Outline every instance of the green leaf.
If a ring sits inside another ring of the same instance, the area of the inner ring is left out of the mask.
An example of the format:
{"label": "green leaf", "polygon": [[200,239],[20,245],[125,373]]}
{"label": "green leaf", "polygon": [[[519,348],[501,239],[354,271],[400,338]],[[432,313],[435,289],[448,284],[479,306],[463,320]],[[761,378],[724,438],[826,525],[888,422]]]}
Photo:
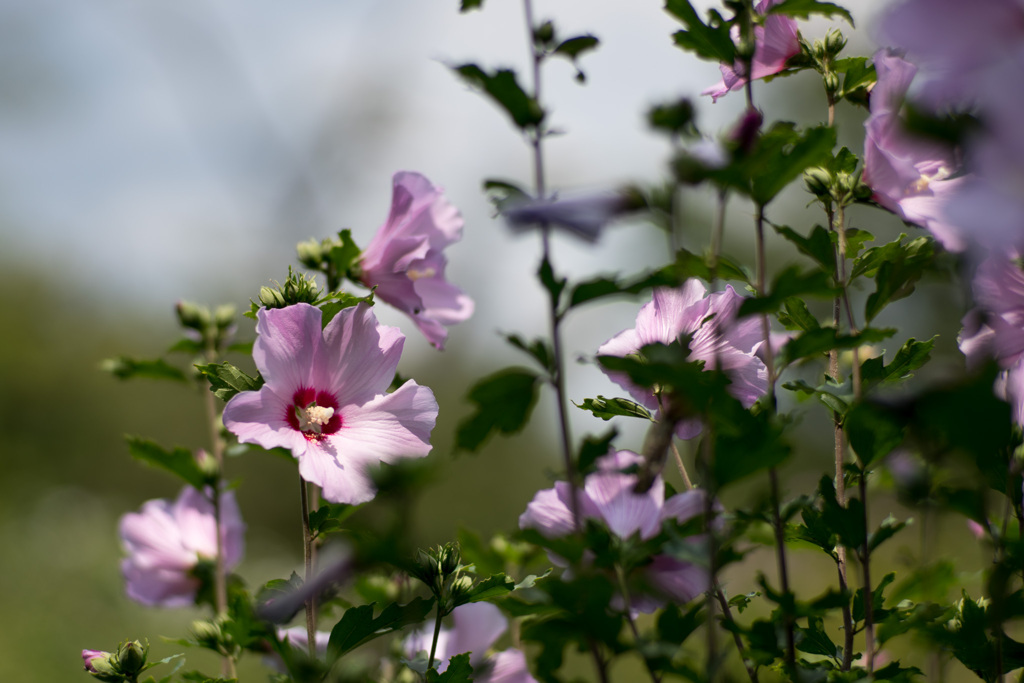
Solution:
{"label": "green leaf", "polygon": [[599,44],[599,40],[594,35],[589,35],[578,36],[562,41],[554,50],[552,54],[566,57],[571,60],[577,71],[576,79],[580,82],[584,82],[586,78],[584,72],[579,68],[577,60],[580,56],[586,52],[596,49]]}
{"label": "green leaf", "polygon": [[681,284],[686,278],[682,276],[682,270],[676,263],[657,270],[649,271],[628,279],[621,279],[616,276],[602,276],[580,283],[573,288],[570,296],[569,309],[598,299],[620,295],[635,295],[654,287],[675,287]]}
{"label": "green leaf", "polygon": [[837,334],[835,328],[827,327],[811,330],[793,338],[783,346],[780,353],[781,361],[786,365],[802,359],[814,358],[833,349],[846,349],[858,347],[862,345],[876,343],[884,340],[896,333],[896,329],[892,328],[877,329],[873,328],[867,328],[856,335],[847,335]]}
{"label": "green leaf", "polygon": [[311,532],[315,534],[321,534],[341,529],[345,519],[358,509],[358,505],[326,503],[317,509],[309,513],[309,524]]}
{"label": "green leaf", "polygon": [[814,396],[830,410],[840,416],[844,416],[848,409],[847,397],[845,398],[833,393],[830,389],[835,385],[825,385],[817,387],[812,387],[802,380],[797,380],[783,384],[783,388],[792,391],[811,396]]}
{"label": "green leaf", "polygon": [[922,342],[912,338],[903,344],[890,363],[885,365],[883,355],[865,360],[861,365],[861,376],[865,392],[877,385],[885,383],[895,383],[912,377],[912,372],[920,368],[928,361],[938,335]]}
{"label": "green leaf", "polygon": [[797,637],[796,648],[802,652],[810,654],[827,656],[833,659],[838,659],[841,655],[840,649],[831,639],[824,630],[822,617],[808,617],[808,628],[796,627]]}
{"label": "green leaf", "polygon": [[343,229],[337,234],[341,244],[332,246],[328,254],[328,256],[334,268],[334,272],[339,274],[344,274],[348,271],[361,255],[362,251],[353,241],[350,229]]}
{"label": "green leaf", "polygon": [[839,60],[833,63],[833,70],[844,74],[840,96],[855,104],[867,106],[868,102],[868,92],[876,80],[876,72],[872,61],[866,57],[852,57]]}
{"label": "green leaf", "polygon": [[767,294],[762,297],[744,298],[737,315],[743,317],[756,314],[773,312],[779,309],[785,301],[793,297],[802,297],[813,296],[823,298],[833,298],[838,290],[831,283],[831,275],[821,270],[802,271],[798,266],[790,266],[776,276]]}
{"label": "green leaf", "polygon": [[673,37],[677,46],[693,52],[703,59],[721,62],[731,66],[735,60],[735,48],[730,33],[730,28],[717,13],[712,14],[712,26],[704,23],[688,0],[666,0],[665,7],[666,11],[682,22],[687,29],[676,32]]}
{"label": "green leaf", "polygon": [[196,489],[202,491],[205,486],[211,482],[211,477],[204,473],[196,461],[191,451],[184,448],[175,448],[171,451],[167,451],[152,441],[128,435],[126,437],[130,453],[136,459],[174,474]]}
{"label": "green leaf", "polygon": [[822,477],[819,483],[819,493],[822,499],[823,505],[821,513],[821,520],[828,529],[837,536],[840,542],[848,548],[857,549],[863,544],[867,534],[864,524],[863,503],[858,499],[852,498],[847,501],[846,507],[841,506],[837,500],[834,484],[831,478],[826,475]]}
{"label": "green leaf", "polygon": [[581,476],[586,474],[592,471],[598,458],[608,454],[612,447],[612,443],[617,436],[617,431],[614,429],[610,429],[604,434],[598,437],[587,435],[583,440],[580,446],[577,460],[578,464],[578,470]]}
{"label": "green leaf", "polygon": [[483,9],[483,0],[461,0],[460,8],[460,12],[464,13],[474,9]]}
{"label": "green leaf", "polygon": [[338,313],[347,308],[353,307],[361,303],[365,303],[371,306],[374,305],[374,294],[376,285],[370,293],[364,296],[359,296],[343,291],[334,292],[328,294],[319,300],[318,304],[322,312],[321,324],[324,328]]}
{"label": "green leaf", "polygon": [[456,606],[469,603],[492,600],[505,595],[516,588],[515,582],[504,573],[500,572],[476,584],[465,594],[458,597],[455,602]]}
{"label": "green leaf", "polygon": [[508,206],[527,201],[531,198],[523,188],[512,182],[493,178],[488,178],[483,183],[483,189],[488,199],[499,213],[500,213]]}
{"label": "green leaf", "polygon": [[622,416],[635,417],[655,421],[653,416],[647,408],[629,399],[621,398],[606,398],[599,394],[596,398],[586,398],[579,404],[573,403],[579,408],[592,412],[595,416],[607,421],[616,416]]}
{"label": "green leaf", "polygon": [[820,2],[816,0],[785,0],[773,6],[768,10],[768,14],[781,14],[797,18],[808,19],[812,14],[830,17],[838,15],[843,18],[853,27],[855,22],[849,11],[838,5],[828,2]]}
{"label": "green leaf", "polygon": [[506,69],[500,69],[492,74],[486,72],[475,64],[466,64],[451,68],[469,84],[479,88],[504,110],[519,129],[535,128],[543,122],[545,113],[537,101],[526,93],[519,84],[514,71]]}
{"label": "green leaf", "polygon": [[899,521],[891,514],[883,520],[878,529],[871,533],[868,540],[869,552],[872,552],[883,543],[892,537],[908,525],[911,521]]}
{"label": "green leaf", "polygon": [[789,330],[795,330],[810,331],[819,329],[820,325],[817,319],[810,313],[805,302],[800,297],[793,297],[784,301],[782,305],[782,311],[778,313],[777,317],[780,323]]}
{"label": "green leaf", "polygon": [[122,355],[102,361],[100,365],[101,370],[112,374],[119,379],[126,379],[141,378],[187,382],[189,377],[180,369],[168,363],[162,359],[146,360],[135,359]]}
{"label": "green leaf", "polygon": [[426,673],[426,683],[472,683],[471,675],[474,671],[470,663],[470,653],[466,653],[453,656],[449,660],[449,664],[444,673],[439,675],[436,669],[431,668]]}
{"label": "green leaf", "polygon": [[854,406],[845,416],[844,427],[851,445],[863,467],[887,455],[903,442],[905,425],[898,415],[884,406],[862,402]]}
{"label": "green leaf", "polygon": [[364,605],[346,610],[342,618],[332,629],[328,645],[327,661],[331,664],[348,652],[371,640],[414,624],[422,622],[430,612],[434,603],[433,598],[427,599],[418,597],[404,605],[393,603],[387,605],[375,619],[373,616],[374,604]]}
{"label": "green leaf", "polygon": [[539,377],[534,371],[519,368],[508,368],[480,380],[470,391],[467,398],[477,406],[474,414],[460,422],[456,436],[456,448],[474,453],[493,432],[511,434],[519,431],[524,427],[537,400]]}
{"label": "green leaf", "polygon": [[196,369],[210,382],[210,389],[221,401],[227,401],[236,394],[246,391],[256,391],[262,386],[264,382],[262,377],[258,375],[254,378],[249,376],[243,371],[229,363],[195,365]]}
{"label": "green leaf", "polygon": [[534,359],[544,370],[550,374],[554,374],[554,354],[549,342],[541,338],[537,338],[528,343],[522,339],[519,335],[511,334],[505,337],[510,344],[526,353]]}
{"label": "green leaf", "polygon": [[745,172],[750,181],[750,196],[757,205],[764,206],[770,203],[784,187],[802,175],[803,171],[812,166],[822,165],[833,159],[832,150],[836,143],[836,130],[831,126],[818,126],[802,131],[797,131],[794,124],[787,122],[778,122],[760,137],[754,150],[743,162]]}
{"label": "green leaf", "polygon": [[820,225],[816,225],[809,236],[805,237],[787,226],[771,224],[776,232],[796,246],[798,250],[813,259],[825,272],[834,277],[836,264],[836,252],[833,240],[828,230]]}
{"label": "green leaf", "polygon": [[931,238],[921,237],[897,248],[894,255],[878,264],[874,271],[874,278],[876,282],[876,291],[867,298],[865,309],[866,320],[869,322],[891,302],[904,298],[913,293],[916,283],[923,275],[926,269],[930,266],[934,256],[934,243]]}
{"label": "green leaf", "polygon": [[[889,611],[883,609],[884,597],[884,591],[895,579],[895,573],[888,573],[881,580],[871,593],[872,597],[872,611],[875,623],[880,623],[888,616]],[[862,621],[865,617],[865,610],[864,589],[860,588],[855,592],[852,610],[852,616],[855,621]]]}
{"label": "green leaf", "polygon": [[568,281],[564,278],[557,278],[550,262],[545,255],[538,269],[537,275],[538,279],[548,292],[553,309],[558,309],[562,294]]}

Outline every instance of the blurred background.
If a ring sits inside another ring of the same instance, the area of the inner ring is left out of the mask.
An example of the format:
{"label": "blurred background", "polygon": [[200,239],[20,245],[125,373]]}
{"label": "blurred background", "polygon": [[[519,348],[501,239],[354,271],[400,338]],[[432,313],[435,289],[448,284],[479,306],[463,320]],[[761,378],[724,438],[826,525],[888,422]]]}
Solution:
{"label": "blurred background", "polygon": [[[149,638],[158,657],[180,649],[160,641],[160,635],[179,636],[199,611],[146,609],[123,596],[116,520],[152,497],[176,497],[179,486],[170,478],[131,460],[122,437],[126,432],[193,449],[207,445],[201,396],[190,386],[140,380],[125,384],[98,370],[101,360],[119,354],[160,357],[177,337],[172,309],[178,300],[246,307],[262,285],[285,278],[297,241],[350,229],[363,247],[389,212],[392,172],[415,169],[443,188],[465,217],[464,240],[448,250],[449,276],[476,300],[475,318],[452,329],[445,352],[434,351],[405,317],[379,305],[376,314],[408,335],[400,372],[434,389],[441,407],[432,457],[437,467],[431,488],[411,505],[414,537],[423,545],[451,540],[463,524],[483,534],[511,530],[536,490],[549,486],[559,463],[549,396],[543,395],[529,431],[518,437],[494,441],[478,456],[452,456],[455,424],[470,411],[463,396],[474,379],[508,364],[529,362],[504,345],[498,332],[546,333],[545,303],[532,279],[540,253],[536,237],[509,235],[480,191],[485,176],[531,184],[527,146],[496,108],[453,76],[447,65],[468,63],[525,70],[527,47],[520,2],[489,0],[483,11],[459,15],[457,0],[292,0],[91,0],[0,0],[0,283],[4,313],[0,346],[0,680],[26,683],[82,680],[80,649],[111,649],[124,638]],[[717,65],[699,62],[671,45],[677,25],[656,3],[552,0],[537,3],[538,19],[552,18],[563,36],[594,33],[602,45],[580,61],[588,82],[579,86],[570,63],[556,60],[545,71],[544,102],[561,134],[547,142],[549,185],[569,196],[663,178],[670,146],[646,128],[644,114],[651,105],[685,95],[696,98],[702,130],[713,134],[733,124],[744,102],[738,93],[713,104],[697,94],[720,78]],[[238,497],[248,525],[247,556],[239,571],[254,587],[300,566],[301,551],[294,466],[275,457],[253,455],[229,460],[226,475],[241,482]],[[608,231],[596,246],[556,237],[555,266],[574,277],[633,272],[668,261],[667,239],[653,225],[624,224]],[[566,328],[570,361],[569,394],[574,399],[620,393],[587,359],[602,342],[633,324],[640,301],[624,301],[572,314]],[[959,291],[949,284],[927,283],[915,307],[890,313],[906,336],[939,337],[939,365],[956,365],[955,338],[962,307]],[[825,119],[825,105],[815,75],[803,74],[754,88],[769,118],[811,123]],[[809,489],[830,458],[830,423],[821,407],[806,407],[806,438],[787,475],[791,490]],[[702,250],[709,227],[710,195],[687,193],[686,247]],[[729,208],[728,252],[749,264],[750,207],[734,202]],[[858,31],[844,25],[849,54],[870,54],[875,2],[854,2]],[[890,217],[867,210],[854,213],[854,224],[890,240],[904,227]],[[802,225],[807,196],[796,190],[772,205],[772,219]],[[863,112],[844,106],[839,113],[841,143],[861,150]],[[580,411],[572,415],[574,435],[602,432],[609,426]],[[622,423],[620,447],[639,448],[643,426]],[[802,23],[806,38],[821,37],[827,23]],[[252,322],[241,319],[238,337],[252,339]],[[780,249],[772,262],[780,268],[793,254]],[[754,565],[771,569],[771,556],[754,555]],[[950,542],[967,542],[966,530],[955,528]],[[190,667],[207,661],[190,652]]]}

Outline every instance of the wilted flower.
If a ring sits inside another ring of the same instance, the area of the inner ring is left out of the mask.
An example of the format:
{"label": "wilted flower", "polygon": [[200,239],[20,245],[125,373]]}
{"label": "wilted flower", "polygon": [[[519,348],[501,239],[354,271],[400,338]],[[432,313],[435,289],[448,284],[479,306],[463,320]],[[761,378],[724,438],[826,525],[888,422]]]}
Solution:
{"label": "wilted flower", "polygon": [[[801,52],[796,23],[792,18],[780,15],[770,15],[765,18],[763,26],[754,26],[755,48],[750,70],[751,76],[755,80],[776,74],[784,70],[787,60]],[[702,91],[701,95],[710,95],[714,101],[731,91],[743,88],[748,81],[745,73],[746,65],[738,59],[733,65],[721,64],[720,69],[724,80]],[[761,0],[755,7],[755,11],[762,15],[781,0]],[[739,38],[739,27],[734,27],[732,33],[733,41]]]}
{"label": "wilted flower", "polygon": [[[478,683],[537,683],[529,673],[523,653],[516,649],[510,649],[487,656],[487,652],[507,629],[508,622],[495,605],[483,601],[459,606],[452,613],[453,627],[441,629],[438,636],[435,658],[441,661],[437,668],[439,674],[446,671],[451,657],[459,654],[470,653],[470,663],[474,670],[472,679]],[[433,636],[433,628],[425,628],[413,632],[404,642],[404,650],[410,659],[420,652],[430,652]]]}
{"label": "wilted flower", "polygon": [[[185,487],[175,502],[160,499],[147,501],[138,513],[128,513],[121,518],[119,530],[122,543],[129,556],[121,562],[128,596],[144,605],[185,606],[193,603],[201,581],[194,571],[201,561],[214,562],[217,552],[217,527],[213,502],[209,496],[191,487]],[[225,569],[231,569],[239,563],[244,551],[244,525],[232,491],[224,491],[220,499],[221,529],[220,539]]]}
{"label": "wilted flower", "polygon": [[[659,475],[646,493],[634,493],[638,475],[622,473],[623,469],[642,463],[642,457],[630,451],[620,451],[601,458],[598,463],[599,470],[587,476],[582,490],[577,492],[580,516],[604,522],[613,535],[625,540],[635,535],[646,541],[660,532],[663,521],[670,519],[683,523],[703,513],[705,505],[705,492],[695,489],[664,500],[664,483]],[[646,594],[632,596],[632,609],[649,612],[660,606],[665,598],[687,602],[708,589],[709,577],[706,568],[664,555],[656,555],[642,569],[642,578],[651,590]],[[574,527],[570,488],[567,482],[557,482],[554,488],[539,491],[519,519],[519,528],[533,528],[549,539],[571,534]]]}
{"label": "wilted flower", "polygon": [[[691,359],[705,361],[707,369],[715,369],[719,363],[730,379],[729,392],[748,408],[767,391],[767,367],[755,353],[762,340],[760,322],[755,316],[736,321],[736,315],[743,299],[728,285],[725,290],[708,295],[705,286],[697,279],[690,279],[678,289],[658,288],[654,290],[652,301],[642,307],[636,319],[636,327],[622,332],[597,349],[598,355],[628,356],[639,353],[642,346],[658,342],[666,344],[674,343],[684,334],[693,335],[690,343]],[[634,399],[653,411],[661,408],[659,398],[653,391],[634,385],[624,373],[606,372],[609,378],[628,391]],[[682,439],[697,437],[701,430],[699,418],[681,420],[676,433]]]}
{"label": "wilted flower", "polygon": [[900,112],[906,93],[918,69],[894,50],[880,50],[873,56],[878,77],[870,97],[871,114],[865,123],[866,131],[863,180],[872,190],[876,201],[905,220],[925,227],[950,251],[963,251],[967,245],[962,229],[946,220],[944,208],[950,194],[958,190],[964,181],[964,177],[951,177],[960,170],[951,146],[939,141],[921,138],[905,131]]}
{"label": "wilted flower", "polygon": [[369,305],[362,303],[339,312],[322,330],[320,309],[303,303],[282,309],[258,310],[253,358],[266,383],[257,391],[240,392],[227,403],[223,415],[224,426],[244,443],[255,443],[264,448],[287,448],[298,459],[300,476],[320,486],[328,501],[355,504],[371,500],[375,493],[367,471],[372,466],[404,458],[425,456],[430,450],[429,436],[437,417],[437,404],[431,390],[410,380],[391,393],[386,393],[395,373],[405,339],[397,328],[379,325]]}
{"label": "wilted flower", "polygon": [[446,327],[466,320],[472,315],[474,305],[471,299],[445,279],[446,260],[442,253],[444,248],[461,238],[463,220],[457,209],[448,202],[440,190],[422,175],[412,172],[399,172],[394,175],[392,206],[387,220],[375,235],[362,255],[359,268],[361,282],[369,287],[377,287],[376,296],[410,316],[432,345],[442,349],[447,336]]}

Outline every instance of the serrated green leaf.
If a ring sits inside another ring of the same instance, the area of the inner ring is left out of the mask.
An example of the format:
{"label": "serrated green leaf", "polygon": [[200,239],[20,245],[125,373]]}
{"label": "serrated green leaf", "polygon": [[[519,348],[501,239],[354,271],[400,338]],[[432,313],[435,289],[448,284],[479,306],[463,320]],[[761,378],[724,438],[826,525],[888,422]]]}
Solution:
{"label": "serrated green leaf", "polygon": [[196,364],[196,369],[210,382],[210,389],[221,401],[227,401],[236,394],[246,391],[257,391],[264,383],[262,376],[252,377],[233,365],[227,362],[219,364]]}
{"label": "serrated green leaf", "polygon": [[836,253],[833,241],[827,229],[817,224],[806,238],[787,226],[771,224],[777,233],[796,246],[798,250],[813,259],[825,272],[834,277],[835,273]]}
{"label": "serrated green leaf", "polygon": [[885,340],[896,333],[896,329],[892,328],[879,329],[875,328],[867,328],[856,335],[849,335],[837,334],[835,328],[827,327],[808,331],[791,339],[781,348],[780,357],[783,364],[789,364],[799,360],[816,357],[833,349],[850,349],[866,344],[872,344]]}
{"label": "serrated green leaf", "polygon": [[612,447],[612,443],[617,436],[617,431],[614,429],[609,429],[606,433],[600,436],[593,436],[589,435],[584,438],[580,446],[577,460],[578,464],[578,470],[581,476],[590,472],[594,469],[597,459],[608,454]]}
{"label": "serrated green leaf", "polygon": [[427,599],[418,597],[404,605],[393,603],[387,605],[375,619],[373,616],[374,604],[358,606],[346,610],[342,618],[332,629],[328,645],[327,661],[331,664],[348,652],[371,640],[414,624],[422,622],[430,612],[434,603],[433,598]]}
{"label": "serrated green leaf", "polygon": [[177,476],[194,488],[201,491],[210,481],[211,477],[207,476],[199,466],[192,452],[184,448],[175,448],[171,451],[166,450],[152,441],[133,436],[127,434],[126,438],[130,453],[133,457],[148,464],[167,471]]}
{"label": "serrated green leaf", "polygon": [[793,297],[806,297],[833,298],[838,291],[831,283],[831,277],[827,272],[820,270],[804,271],[797,266],[789,266],[775,277],[767,294],[761,297],[749,297],[744,299],[738,312],[738,317],[774,312],[780,308],[785,301]]}
{"label": "serrated green leaf", "polygon": [[622,416],[635,417],[655,421],[651,412],[643,406],[629,399],[621,398],[606,398],[599,394],[597,397],[584,399],[582,403],[574,404],[579,408],[592,412],[596,416],[606,421],[616,416]]}
{"label": "serrated green leaf", "polygon": [[587,34],[588,35],[577,36],[563,41],[553,50],[552,54],[559,56],[564,56],[572,62],[577,71],[576,80],[582,83],[586,80],[584,72],[579,68],[578,59],[581,55],[589,51],[596,49],[600,41],[595,36]]}
{"label": "serrated green leaf", "polygon": [[824,630],[822,617],[809,617],[808,622],[808,627],[804,628],[797,626],[795,630],[797,635],[796,648],[802,652],[810,654],[827,656],[836,660],[840,655],[840,650]]}
{"label": "serrated green leaf", "polygon": [[821,165],[833,159],[832,150],[836,143],[836,130],[829,126],[820,126],[798,131],[792,123],[779,122],[761,136],[752,152],[743,162],[744,171],[750,182],[749,192],[752,200],[760,206],[767,206],[783,188],[796,179],[809,167]]}
{"label": "serrated green leaf", "polygon": [[343,310],[364,303],[370,306],[374,306],[374,296],[376,289],[375,285],[370,293],[363,296],[359,296],[343,291],[333,292],[328,294],[321,299],[318,304],[322,312],[321,321],[322,327],[326,327],[335,316]]}
{"label": "serrated green leaf", "polygon": [[314,534],[321,534],[340,529],[342,522],[358,509],[357,505],[327,503],[309,513],[309,521],[310,531]]}
{"label": "serrated green leaf", "polygon": [[465,594],[458,597],[455,603],[456,606],[469,603],[491,600],[505,595],[516,588],[515,582],[501,571],[476,584]]}
{"label": "serrated green leaf", "polygon": [[849,11],[838,5],[828,2],[821,2],[817,0],[785,0],[769,8],[768,14],[781,14],[797,18],[808,19],[812,15],[821,15],[829,17],[838,15],[843,18],[853,27],[855,22]]}
{"label": "serrated green leaf", "polygon": [[780,323],[789,330],[798,330],[809,331],[818,329],[821,327],[817,319],[810,313],[805,302],[800,297],[792,297],[783,302],[782,309],[777,316]]}
{"label": "serrated green leaf", "polygon": [[426,683],[472,683],[472,677],[473,669],[470,663],[470,654],[466,653],[450,657],[448,666],[443,674],[439,674],[435,669],[429,669],[426,673]]}
{"label": "serrated green leaf", "polygon": [[535,128],[543,122],[545,113],[537,101],[526,93],[519,84],[514,71],[506,69],[500,69],[493,73],[488,73],[475,64],[465,64],[451,68],[469,84],[479,88],[505,111],[519,129]]}
{"label": "serrated green leaf", "polygon": [[938,335],[926,341],[920,342],[913,338],[906,341],[896,354],[891,362],[886,365],[882,356],[865,360],[861,365],[861,378],[866,391],[879,384],[900,382],[911,377],[911,373],[924,365],[928,361]]}
{"label": "serrated green leaf", "polygon": [[537,400],[539,377],[534,371],[521,368],[508,368],[480,380],[469,392],[468,399],[477,406],[474,414],[460,422],[456,435],[456,448],[475,452],[492,433],[512,434],[521,430],[525,425]]}
{"label": "serrated green leaf", "polygon": [[337,234],[341,244],[333,246],[329,251],[328,256],[334,268],[334,272],[339,274],[346,274],[362,253],[362,251],[353,241],[350,229],[343,229]]}
{"label": "serrated green leaf", "polygon": [[[714,25],[708,25],[704,23],[688,0],[666,0],[665,10],[683,23],[687,29],[676,32],[673,37],[677,46],[695,53],[701,58],[732,65],[735,60],[735,49],[728,24],[719,21]],[[712,16],[720,19],[716,14]]]}
{"label": "serrated green leaf", "polygon": [[126,379],[141,378],[187,382],[189,378],[182,370],[168,363],[162,359],[146,360],[134,359],[123,355],[101,361],[100,369],[110,373],[119,379]]}
{"label": "serrated green leaf", "polygon": [[833,70],[844,74],[841,88],[840,96],[855,104],[867,106],[868,102],[868,93],[871,87],[876,81],[877,76],[873,62],[868,57],[851,57],[834,62]]}
{"label": "serrated green leaf", "polygon": [[555,368],[553,360],[554,354],[550,344],[547,340],[541,338],[537,338],[527,343],[523,338],[515,334],[505,335],[505,339],[513,346],[521,350],[537,361],[540,366],[548,373],[553,373]]}
{"label": "serrated green leaf", "polygon": [[878,529],[872,532],[869,536],[868,542],[869,552],[872,552],[883,543],[892,537],[908,525],[911,521],[899,521],[891,514],[883,520]]}

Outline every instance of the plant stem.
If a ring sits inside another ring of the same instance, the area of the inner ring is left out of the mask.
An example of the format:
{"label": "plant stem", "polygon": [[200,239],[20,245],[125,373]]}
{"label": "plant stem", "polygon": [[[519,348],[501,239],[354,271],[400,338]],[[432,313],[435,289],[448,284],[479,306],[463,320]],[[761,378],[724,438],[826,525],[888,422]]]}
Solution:
{"label": "plant stem", "polygon": [[687,490],[690,490],[694,488],[691,478],[689,476],[678,449],[673,440],[671,445],[671,449],[684,484]]}
{"label": "plant stem", "polygon": [[[833,422],[836,478],[835,482],[837,502],[842,507],[846,508],[845,469],[845,437],[841,417],[837,414],[833,414]],[[844,643],[841,670],[848,671],[852,665],[854,630],[851,607],[847,599],[841,608],[843,623]],[[846,547],[840,544],[837,549],[836,560],[840,592],[848,592],[848,565]],[[845,274],[845,255],[837,246],[834,250],[834,269],[844,291],[846,287]],[[829,351],[829,374],[838,385],[839,379],[839,353],[836,348]],[[838,331],[841,325],[842,309],[842,295],[837,295],[833,301],[833,327]],[[829,229],[835,231],[834,213],[830,204],[826,204]],[[834,103],[829,100],[830,126],[834,113]],[[840,272],[844,273],[843,278],[838,277]]]}
{"label": "plant stem", "polygon": [[602,656],[597,642],[592,637],[588,637],[588,641],[592,657],[594,661],[600,683],[609,683],[609,680],[607,670],[607,665]]}
{"label": "plant stem", "polygon": [[[750,679],[751,683],[759,683],[756,668],[749,663],[746,657],[746,653],[741,636],[737,630],[733,629],[729,629],[733,635],[733,639],[744,666]],[[724,619],[730,623],[735,623],[729,604],[721,587],[715,584],[715,594],[722,610]]]}
{"label": "plant stem", "polygon": [[[615,569],[621,594],[624,604],[624,613],[631,631],[637,644],[640,643],[641,637],[631,612],[630,603],[630,595],[624,571],[620,565],[616,564]],[[661,678],[653,668],[647,657],[643,657],[645,665],[653,683],[661,683]]]}
{"label": "plant stem", "polygon": [[434,668],[434,660],[441,627],[442,621],[444,615],[440,598],[438,600],[437,609],[431,647],[429,655],[428,668]]}
{"label": "plant stem", "polygon": [[[873,596],[871,586],[869,537],[865,532],[865,539],[862,546],[861,559],[863,578],[865,624],[864,628],[865,638],[866,668],[870,671],[874,671],[875,646],[873,612]],[[866,531],[868,527],[868,506],[866,492],[866,472],[862,471],[859,478],[859,487],[863,510],[863,523]]]}
{"label": "plant stem", "polygon": [[[228,611],[227,590],[227,579],[223,543],[223,527],[221,498],[223,482],[224,448],[225,444],[220,434],[221,420],[214,394],[208,390],[204,390],[204,402],[207,421],[210,432],[211,454],[217,466],[218,477],[213,492],[213,503],[216,534],[216,545],[214,575],[214,598],[217,615],[226,615]],[[224,654],[221,662],[222,674],[225,678],[236,678],[235,660],[231,654]],[[207,346],[205,356],[208,363],[216,362],[218,355],[216,349],[211,341]]]}
{"label": "plant stem", "polygon": [[[303,545],[305,583],[309,584],[313,577],[312,556],[312,536],[309,524],[309,506],[306,482],[300,477],[300,496],[302,519]],[[310,657],[316,657],[316,624],[315,609],[316,595],[310,595],[305,602],[305,612],[308,641],[308,650]]]}
{"label": "plant stem", "polygon": [[[561,319],[558,310],[558,301],[549,296],[549,324],[551,331],[553,362],[554,366],[551,379],[556,395],[561,447],[566,474],[570,487],[570,499],[575,529],[578,533],[582,528],[577,492],[578,484],[572,453],[568,420],[560,323]],[[538,104],[541,99],[541,66],[544,56],[536,47],[534,39],[534,20],[531,0],[523,0],[524,11],[532,62],[533,98]],[[543,150],[542,145],[544,134],[539,125],[532,130],[531,141],[533,156],[534,182],[537,199],[544,199],[546,195]],[[542,223],[542,262],[550,267],[550,226]]]}

